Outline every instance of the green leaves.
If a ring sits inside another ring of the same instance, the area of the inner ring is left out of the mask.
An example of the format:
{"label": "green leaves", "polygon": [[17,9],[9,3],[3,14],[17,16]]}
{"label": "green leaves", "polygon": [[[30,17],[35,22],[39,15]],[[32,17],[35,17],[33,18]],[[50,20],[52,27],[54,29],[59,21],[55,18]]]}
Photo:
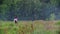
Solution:
{"label": "green leaves", "polygon": [[[10,20],[10,18],[13,18],[16,15],[19,17],[19,19],[22,19],[22,17],[26,20],[26,19],[30,19],[31,18],[31,19],[36,17],[36,19],[48,19],[47,13],[50,16],[49,14],[52,14],[52,13],[50,13],[52,9],[53,10],[54,9],[54,7],[58,6],[58,5],[60,1],[59,0],[0,0],[1,2],[4,2],[0,5],[0,11],[2,16],[1,17],[2,17],[2,19],[6,19],[7,20],[9,19]],[[45,3],[47,1],[48,3]],[[33,16],[36,15],[36,16]],[[53,6],[55,6],[53,7]],[[50,9],[51,8],[51,10]],[[6,16],[4,17],[4,16]],[[10,17],[10,16],[12,16]],[[9,17],[7,18],[7,17]],[[52,7],[52,8],[51,7]],[[53,11],[52,12],[53,12]],[[48,13],[49,13],[49,14]],[[12,15],[11,15],[12,14]],[[25,18],[26,17],[26,18]]]}

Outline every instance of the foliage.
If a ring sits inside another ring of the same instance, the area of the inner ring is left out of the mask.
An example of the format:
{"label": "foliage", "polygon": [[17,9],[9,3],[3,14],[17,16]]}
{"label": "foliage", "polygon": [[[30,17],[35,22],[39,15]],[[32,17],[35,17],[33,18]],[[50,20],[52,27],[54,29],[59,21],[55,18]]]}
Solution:
{"label": "foliage", "polygon": [[[18,15],[16,16],[18,16],[19,20],[36,20],[34,19],[39,20],[40,19],[44,20],[49,19],[49,18],[53,11],[54,14],[56,14],[55,11],[56,8],[58,8],[60,3],[59,4],[60,1],[58,0],[0,0],[0,19],[3,20],[13,20],[14,16]],[[57,11],[58,11],[58,10],[57,9]],[[57,13],[58,15],[58,12]]]}

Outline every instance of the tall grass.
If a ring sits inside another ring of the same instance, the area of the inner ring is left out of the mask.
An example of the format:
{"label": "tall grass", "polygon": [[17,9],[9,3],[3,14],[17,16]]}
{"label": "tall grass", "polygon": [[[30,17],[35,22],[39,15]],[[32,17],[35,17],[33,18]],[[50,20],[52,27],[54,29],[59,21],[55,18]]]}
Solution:
{"label": "tall grass", "polygon": [[57,34],[60,34],[60,22],[59,20],[56,24],[58,27]]}
{"label": "tall grass", "polygon": [[[53,28],[52,30],[46,29],[45,25],[49,26],[46,24],[44,25],[45,22],[44,21],[40,22],[42,21],[33,21],[35,22],[29,21],[20,21],[16,24],[12,21],[0,21],[0,34],[57,34],[56,31],[55,32]],[[55,25],[57,24],[53,24],[53,26]]]}

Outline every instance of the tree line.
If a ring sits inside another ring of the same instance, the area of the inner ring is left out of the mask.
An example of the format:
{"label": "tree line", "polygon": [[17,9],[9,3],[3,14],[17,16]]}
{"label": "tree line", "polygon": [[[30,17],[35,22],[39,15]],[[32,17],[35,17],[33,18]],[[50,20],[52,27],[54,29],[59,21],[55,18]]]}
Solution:
{"label": "tree line", "polygon": [[[19,18],[19,20],[51,20],[52,17],[52,20],[56,19],[54,17],[55,17],[54,15],[58,14],[59,12],[58,10],[60,9],[59,7],[60,7],[60,0],[0,0],[0,20],[13,20],[14,19],[14,16],[17,16]],[[53,16],[50,15],[53,15]],[[54,14],[54,15],[53,15]],[[53,16],[54,16],[54,17]]]}

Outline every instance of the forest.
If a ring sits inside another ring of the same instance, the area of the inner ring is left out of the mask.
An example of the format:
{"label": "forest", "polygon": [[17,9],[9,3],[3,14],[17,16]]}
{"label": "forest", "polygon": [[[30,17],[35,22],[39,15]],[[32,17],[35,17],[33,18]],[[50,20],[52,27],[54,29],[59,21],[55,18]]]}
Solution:
{"label": "forest", "polygon": [[0,20],[13,20],[15,16],[17,16],[19,20],[59,20],[60,18],[60,0],[0,0]]}

